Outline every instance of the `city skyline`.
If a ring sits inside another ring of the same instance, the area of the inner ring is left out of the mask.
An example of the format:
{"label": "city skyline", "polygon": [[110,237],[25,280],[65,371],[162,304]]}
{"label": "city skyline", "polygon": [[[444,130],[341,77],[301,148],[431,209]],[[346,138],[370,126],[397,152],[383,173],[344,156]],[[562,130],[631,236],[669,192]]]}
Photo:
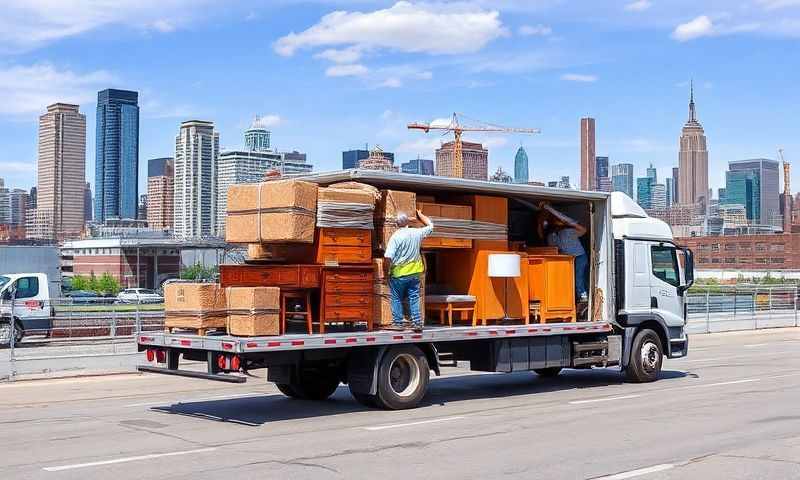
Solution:
{"label": "city skyline", "polygon": [[[437,119],[456,109],[496,123],[543,128],[543,134],[526,143],[536,181],[578,174],[578,140],[574,134],[576,118],[589,115],[598,120],[597,153],[635,166],[652,160],[662,177],[673,162],[688,80],[694,76],[708,137],[715,139],[710,158],[711,187],[723,186],[725,165],[732,158],[773,157],[778,146],[784,146],[789,161],[800,153],[800,141],[792,135],[791,108],[798,95],[788,77],[755,75],[781,63],[790,41],[784,34],[757,28],[737,30],[736,25],[768,25],[769,19],[798,17],[797,7],[767,9],[763,2],[744,0],[751,7],[723,20],[721,2],[648,1],[649,9],[631,10],[625,1],[610,1],[601,6],[545,4],[529,8],[522,2],[476,3],[462,7],[487,20],[488,37],[478,37],[473,51],[453,51],[451,33],[442,30],[433,36],[449,49],[437,54],[419,40],[411,51],[396,52],[382,44],[367,49],[362,37],[341,42],[341,46],[295,42],[310,38],[309,29],[322,24],[322,18],[334,10],[367,15],[398,15],[394,2],[277,2],[227,2],[224,8],[213,6],[214,22],[186,15],[183,8],[159,12],[149,6],[129,7],[78,30],[56,33],[36,42],[9,33],[3,71],[20,81],[0,85],[4,97],[15,100],[0,110],[0,139],[7,148],[0,160],[8,184],[27,189],[35,183],[35,113],[54,101],[70,101],[91,112],[96,91],[114,86],[139,91],[142,120],[140,159],[171,155],[171,134],[180,122],[192,118],[214,119],[225,149],[235,147],[241,131],[257,113],[277,136],[279,149],[303,149],[319,170],[333,170],[337,164],[334,154],[366,140],[398,153],[397,164],[418,157],[432,158],[438,138],[420,138],[404,130],[406,121]],[[483,143],[490,149],[489,168],[512,171],[516,137],[466,136],[464,140]],[[87,174],[94,172],[94,117],[88,116]],[[747,58],[747,68],[727,54],[749,45],[758,46],[759,56]],[[706,30],[687,35],[685,25],[704,15],[714,20]],[[203,69],[202,78],[177,82],[172,73],[188,67]],[[21,26],[37,25],[44,14],[32,8],[30,14],[13,16]],[[153,62],[129,62],[106,54],[114,48]],[[211,47],[227,54],[190,58],[188,52]],[[139,191],[144,191],[145,167],[140,160]],[[295,95],[252,95],[256,92],[299,92]],[[243,45],[262,45],[254,63],[251,49]],[[605,20],[603,35],[590,20]],[[743,129],[752,133],[744,139],[734,133]],[[229,72],[246,70],[249,75],[231,76]],[[79,19],[85,14],[79,6],[73,13]],[[47,82],[41,78],[62,78],[61,82]],[[667,69],[664,63],[686,66]],[[628,73],[637,65],[635,80]],[[413,5],[426,13],[429,7]]]}

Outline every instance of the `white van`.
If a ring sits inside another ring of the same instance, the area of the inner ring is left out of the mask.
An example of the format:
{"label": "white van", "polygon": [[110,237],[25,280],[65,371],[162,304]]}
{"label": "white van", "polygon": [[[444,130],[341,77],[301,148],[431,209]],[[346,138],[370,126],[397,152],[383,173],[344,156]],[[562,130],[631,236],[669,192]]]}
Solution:
{"label": "white van", "polygon": [[50,290],[50,282],[47,274],[41,273],[18,273],[14,274],[0,274],[0,345],[10,344],[11,334],[11,318],[15,323],[15,343],[20,341],[24,335],[39,334],[47,334],[51,331],[54,312],[51,301]]}

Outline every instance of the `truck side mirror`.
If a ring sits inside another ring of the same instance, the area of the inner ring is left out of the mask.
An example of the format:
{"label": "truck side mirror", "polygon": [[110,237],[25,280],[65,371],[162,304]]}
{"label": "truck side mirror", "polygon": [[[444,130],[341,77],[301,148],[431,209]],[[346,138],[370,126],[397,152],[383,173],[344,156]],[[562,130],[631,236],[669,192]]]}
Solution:
{"label": "truck side mirror", "polygon": [[694,265],[693,252],[689,249],[685,247],[684,251],[686,263],[685,268],[685,273],[687,288],[691,286],[694,282]]}

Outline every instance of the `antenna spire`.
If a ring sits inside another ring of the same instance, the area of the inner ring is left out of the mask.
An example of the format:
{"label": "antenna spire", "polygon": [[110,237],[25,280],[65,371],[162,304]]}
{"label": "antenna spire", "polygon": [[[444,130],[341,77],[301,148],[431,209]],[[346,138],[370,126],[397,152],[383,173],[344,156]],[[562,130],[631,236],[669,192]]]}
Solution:
{"label": "antenna spire", "polygon": [[689,121],[692,122],[696,122],[696,112],[693,94],[693,80],[694,79],[690,80],[690,91],[689,114]]}

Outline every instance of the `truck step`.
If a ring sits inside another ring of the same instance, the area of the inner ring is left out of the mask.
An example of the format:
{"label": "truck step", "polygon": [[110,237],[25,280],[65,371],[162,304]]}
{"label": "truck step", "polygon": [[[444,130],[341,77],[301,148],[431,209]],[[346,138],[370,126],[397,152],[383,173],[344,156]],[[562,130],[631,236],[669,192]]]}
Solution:
{"label": "truck step", "polygon": [[438,361],[440,366],[449,367],[457,367],[457,361],[453,353],[447,352],[439,352],[438,355]]}
{"label": "truck step", "polygon": [[599,340],[601,341],[583,342],[573,342],[572,355],[572,365],[575,367],[598,365],[605,365],[608,361],[608,344],[607,340]]}

